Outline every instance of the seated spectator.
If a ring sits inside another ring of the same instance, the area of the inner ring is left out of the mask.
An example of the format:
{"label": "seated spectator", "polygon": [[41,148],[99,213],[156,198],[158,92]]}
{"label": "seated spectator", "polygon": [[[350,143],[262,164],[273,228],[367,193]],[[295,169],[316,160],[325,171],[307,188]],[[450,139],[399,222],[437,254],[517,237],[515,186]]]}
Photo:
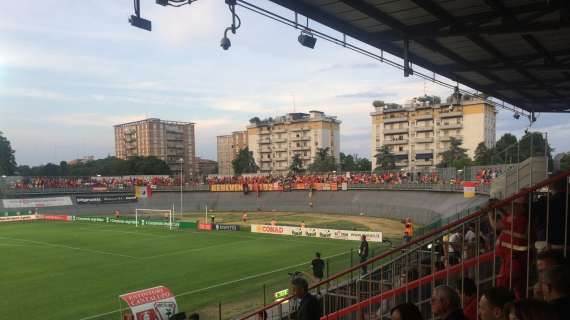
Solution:
{"label": "seated spectator", "polygon": [[[561,265],[565,265],[566,261],[560,252],[556,251],[545,251],[538,254],[536,260],[536,267],[539,278],[540,278],[545,270],[551,267]],[[533,298],[540,300],[544,300],[541,281],[540,279],[533,287]]]}
{"label": "seated spectator", "polygon": [[263,311],[259,311],[257,314],[257,316],[256,320],[266,320],[268,319],[268,315],[266,311],[264,309]]}
{"label": "seated spectator", "polygon": [[466,317],[470,320],[477,320],[477,287],[474,281],[470,278],[465,277],[460,284],[460,291],[462,300],[463,310]]}
{"label": "seated spectator", "polygon": [[300,300],[300,301],[294,320],[320,320],[321,314],[321,310],[319,302],[315,296],[308,292],[308,283],[305,279],[300,277],[295,277],[291,282],[292,287],[293,291],[293,295]]}
{"label": "seated spectator", "polygon": [[507,289],[502,287],[491,287],[484,292],[481,297],[479,303],[479,316],[481,320],[500,320],[507,319],[508,315],[504,314],[503,311],[506,304],[512,301],[514,301],[515,297],[513,293]]}
{"label": "seated spectator", "polygon": [[460,297],[456,290],[446,285],[442,285],[435,288],[433,294],[431,298],[431,303],[432,313],[436,316],[443,320],[467,320],[467,318],[464,314],[461,308],[461,304]]}
{"label": "seated spectator", "polygon": [[531,299],[524,299],[517,301],[511,302],[506,305],[504,311],[505,316],[504,320],[561,320],[551,306],[547,303],[542,301]]}
{"label": "seated spectator", "polygon": [[567,319],[567,313],[570,307],[570,271],[568,266],[559,265],[551,267],[543,271],[541,280],[544,299],[555,309],[561,320],[565,314]]}
{"label": "seated spectator", "polygon": [[410,303],[405,303],[398,305],[392,309],[391,309],[390,313],[391,317],[391,320],[423,320],[423,317],[420,311],[414,304]]}

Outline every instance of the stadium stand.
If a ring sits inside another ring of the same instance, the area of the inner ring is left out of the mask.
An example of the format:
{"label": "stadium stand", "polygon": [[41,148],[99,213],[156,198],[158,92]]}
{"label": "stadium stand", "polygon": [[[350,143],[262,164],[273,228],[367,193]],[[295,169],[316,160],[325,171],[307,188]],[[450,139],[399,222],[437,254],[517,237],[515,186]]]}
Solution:
{"label": "stadium stand", "polygon": [[[523,300],[533,297],[533,284],[538,282],[544,290],[555,293],[552,304],[558,308],[569,296],[564,286],[552,285],[556,278],[560,282],[568,281],[568,268],[566,260],[554,257],[567,256],[568,246],[569,209],[568,210],[570,171],[552,176],[535,185],[523,188],[516,193],[502,200],[490,201],[487,206],[467,216],[418,237],[399,247],[371,258],[364,262],[312,285],[309,290],[318,294],[321,300],[323,319],[389,319],[392,308],[402,303],[413,303],[418,307],[425,319],[432,319],[434,315],[432,297],[435,288],[445,284],[455,289],[461,297],[474,289],[464,283],[466,279],[474,279],[477,299],[491,287],[503,287],[516,293],[517,302],[510,306],[509,312],[528,312],[536,303],[532,300]],[[269,319],[285,319],[296,307],[297,302],[291,296],[243,316],[240,320],[253,319],[259,311],[267,311]],[[544,260],[550,259],[549,264],[566,263],[565,267],[549,267],[537,262],[537,253]],[[368,273],[360,276],[360,268],[367,266]],[[537,225],[535,221],[547,221],[543,226]],[[468,307],[462,299],[461,309]],[[455,262],[450,253],[454,252]],[[476,307],[476,319],[479,312]],[[548,301],[547,293],[544,298]]]}

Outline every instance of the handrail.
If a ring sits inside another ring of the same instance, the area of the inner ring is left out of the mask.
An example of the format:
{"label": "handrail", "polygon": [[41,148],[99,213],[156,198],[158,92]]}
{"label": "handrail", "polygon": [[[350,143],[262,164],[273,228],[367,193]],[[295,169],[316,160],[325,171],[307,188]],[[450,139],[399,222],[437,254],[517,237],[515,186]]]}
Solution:
{"label": "handrail", "polygon": [[444,278],[451,274],[456,274],[467,268],[474,266],[482,262],[487,262],[493,260],[494,252],[489,252],[478,256],[474,257],[457,264],[434,273],[409,282],[404,286],[403,286],[389,290],[360,302],[336,311],[328,315],[321,317],[321,320],[335,320],[347,314],[358,310],[369,305],[377,303],[382,300],[404,292],[407,290],[411,290],[435,280],[439,280]]}
{"label": "handrail", "polygon": [[[309,290],[317,288],[352,272],[354,272],[363,267],[380,260],[400,251],[406,249],[423,241],[433,237],[443,232],[451,229],[468,221],[481,216],[491,210],[500,208],[510,203],[514,200],[525,196],[543,187],[551,184],[563,178],[570,176],[570,170],[544,180],[530,187],[521,189],[520,191],[504,199],[491,204],[486,207],[479,210],[474,213],[449,224],[436,229],[399,247],[390,250],[362,263],[356,265],[346,270],[333,275],[329,278],[315,284],[309,287]],[[256,315],[260,312],[281,304],[292,299],[292,294],[280,300],[272,303],[246,315],[239,318],[241,320],[245,320]]]}

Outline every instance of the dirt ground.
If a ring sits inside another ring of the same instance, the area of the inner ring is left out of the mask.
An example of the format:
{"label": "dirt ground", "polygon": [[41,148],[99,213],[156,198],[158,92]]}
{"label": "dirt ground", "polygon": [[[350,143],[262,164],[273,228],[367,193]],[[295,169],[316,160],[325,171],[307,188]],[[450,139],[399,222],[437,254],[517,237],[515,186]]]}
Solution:
{"label": "dirt ground", "polygon": [[[209,223],[212,216],[215,216],[215,223],[221,223],[245,225],[254,224],[269,224],[274,218],[279,225],[291,225],[298,226],[304,222],[307,227],[358,230],[381,231],[388,238],[401,238],[403,230],[403,224],[398,220],[383,218],[364,216],[333,214],[292,212],[247,212],[248,217],[246,224],[242,220],[243,212],[209,212],[208,217]],[[205,222],[205,212],[203,213],[185,213],[182,218],[178,217],[181,220],[194,221],[198,220]]]}

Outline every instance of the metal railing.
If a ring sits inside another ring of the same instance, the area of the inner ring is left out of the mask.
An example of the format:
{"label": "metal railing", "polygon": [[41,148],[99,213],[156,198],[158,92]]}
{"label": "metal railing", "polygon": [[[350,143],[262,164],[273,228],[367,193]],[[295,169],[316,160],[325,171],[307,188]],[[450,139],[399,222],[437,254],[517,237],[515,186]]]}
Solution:
{"label": "metal railing", "polygon": [[[502,286],[513,290],[518,297],[528,297],[531,284],[537,278],[532,257],[542,241],[549,250],[558,250],[565,256],[568,250],[568,213],[570,170],[524,189],[500,201],[493,202],[486,207],[458,220],[420,236],[402,245],[329,277],[325,280],[311,286],[310,291],[318,296],[321,302],[323,319],[381,319],[389,315],[391,308],[403,302],[411,302],[417,305],[427,320],[433,318],[430,302],[430,298],[436,286],[446,284],[456,287],[462,294],[464,281],[474,281],[477,289],[476,297],[487,288],[494,286]],[[298,302],[296,298],[290,296],[243,316],[239,320],[254,319],[259,311],[267,311],[269,319],[290,319],[294,313]],[[536,244],[530,241],[537,238]]]}

